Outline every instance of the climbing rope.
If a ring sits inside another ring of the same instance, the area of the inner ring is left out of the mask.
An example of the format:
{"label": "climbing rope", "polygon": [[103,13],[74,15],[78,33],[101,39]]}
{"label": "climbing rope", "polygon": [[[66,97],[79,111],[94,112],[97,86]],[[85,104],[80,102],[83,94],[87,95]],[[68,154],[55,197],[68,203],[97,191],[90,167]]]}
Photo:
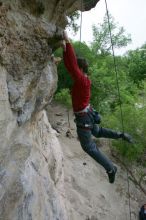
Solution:
{"label": "climbing rope", "polygon": [[114,50],[112,35],[111,31],[110,18],[108,10],[107,1],[108,0],[105,0],[106,10],[106,11],[108,22],[109,31],[111,43],[112,52],[114,64],[114,68],[116,76],[116,82],[118,94],[120,106],[120,110],[121,118],[122,130],[124,134],[124,126],[123,117],[122,104],[121,100],[120,89],[118,77],[118,73],[116,61]]}
{"label": "climbing rope", "polygon": [[[116,82],[118,94],[120,106],[120,110],[121,118],[122,130],[124,134],[124,123],[123,116],[122,105],[121,100],[120,89],[118,77],[118,73],[116,61],[114,50],[114,48],[112,36],[111,29],[110,18],[108,10],[107,1],[108,0],[105,0],[106,11],[108,23],[110,37],[111,43],[112,53],[113,57],[114,67],[116,78]],[[130,220],[132,219],[131,216],[131,206],[130,191],[130,186],[128,174],[128,170],[127,173],[127,180],[128,190],[129,206],[129,214]]]}
{"label": "climbing rope", "polygon": [[81,13],[80,17],[81,15],[80,22],[80,42],[81,44],[82,36],[82,18],[83,4],[83,0],[81,0]]}

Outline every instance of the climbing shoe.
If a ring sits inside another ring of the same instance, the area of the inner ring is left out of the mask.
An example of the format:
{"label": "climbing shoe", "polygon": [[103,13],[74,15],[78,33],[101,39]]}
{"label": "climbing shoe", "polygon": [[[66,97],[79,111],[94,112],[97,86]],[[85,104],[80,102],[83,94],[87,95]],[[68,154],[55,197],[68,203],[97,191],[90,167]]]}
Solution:
{"label": "climbing shoe", "polygon": [[134,144],[134,140],[133,140],[132,136],[128,135],[130,134],[125,133],[121,133],[121,138],[126,141],[132,144]]}
{"label": "climbing shoe", "polygon": [[117,171],[117,167],[115,165],[113,169],[114,170],[112,170],[108,172],[107,172],[109,180],[110,183],[114,183],[115,179],[115,176]]}

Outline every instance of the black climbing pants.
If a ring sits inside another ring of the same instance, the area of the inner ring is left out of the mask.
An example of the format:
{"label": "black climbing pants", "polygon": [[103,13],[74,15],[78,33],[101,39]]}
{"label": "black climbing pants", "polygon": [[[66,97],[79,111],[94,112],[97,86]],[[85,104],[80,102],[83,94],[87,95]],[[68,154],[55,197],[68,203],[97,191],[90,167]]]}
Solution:
{"label": "black climbing pants", "polygon": [[102,137],[107,138],[116,139],[120,138],[120,132],[117,132],[110,129],[100,127],[100,126],[94,123],[94,119],[87,114],[85,114],[81,116],[80,115],[76,115],[76,119],[75,120],[77,127],[77,132],[79,139],[81,145],[84,151],[87,153],[94,159],[102,166],[104,167],[107,172],[112,170],[113,169],[113,165],[112,161],[107,158],[97,147],[95,142],[92,138],[92,135],[98,138]]}

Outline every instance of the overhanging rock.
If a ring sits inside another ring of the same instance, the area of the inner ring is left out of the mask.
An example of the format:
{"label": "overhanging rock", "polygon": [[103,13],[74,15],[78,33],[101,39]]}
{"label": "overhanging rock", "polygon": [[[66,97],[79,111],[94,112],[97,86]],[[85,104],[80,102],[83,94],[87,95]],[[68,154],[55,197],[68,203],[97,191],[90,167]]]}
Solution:
{"label": "overhanging rock", "polygon": [[88,10],[95,6],[99,0],[86,0],[82,1],[62,0],[58,1],[38,0],[2,0],[0,4],[0,64],[6,69],[9,98],[11,109],[17,114],[17,120],[20,125],[29,120],[34,113],[45,108],[52,98],[57,86],[57,72],[56,67],[51,60],[51,55],[57,43],[62,37],[62,32],[67,23],[67,16],[71,14],[73,11],[80,10]]}

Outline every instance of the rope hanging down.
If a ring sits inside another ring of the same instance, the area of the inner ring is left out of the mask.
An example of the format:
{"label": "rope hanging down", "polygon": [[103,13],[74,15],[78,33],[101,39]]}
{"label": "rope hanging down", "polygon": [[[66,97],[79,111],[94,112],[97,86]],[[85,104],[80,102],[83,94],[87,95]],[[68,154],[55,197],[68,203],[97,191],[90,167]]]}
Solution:
{"label": "rope hanging down", "polygon": [[83,0],[81,0],[81,12],[80,25],[80,41],[81,43],[82,35],[82,16],[83,4]]}
{"label": "rope hanging down", "polygon": [[[118,78],[118,73],[116,61],[115,56],[113,42],[111,30],[110,19],[109,13],[108,11],[107,0],[105,0],[106,11],[107,15],[108,23],[109,31],[111,43],[112,52],[114,65],[114,68],[116,76],[116,81],[118,94],[120,106],[120,110],[121,118],[122,130],[124,134],[124,123],[123,116],[122,105],[120,92],[120,88]],[[131,215],[132,211],[131,213],[131,208],[130,191],[130,185],[128,175],[128,170],[127,173],[127,183],[128,187],[129,203],[129,214],[130,220],[132,220]],[[81,0],[81,11],[80,28],[80,42],[81,44],[82,34],[82,16],[83,4],[83,0]]]}
{"label": "rope hanging down", "polygon": [[111,30],[110,19],[109,13],[108,11],[107,0],[105,0],[106,10],[108,22],[109,32],[110,36],[111,44],[112,51],[114,64],[114,68],[116,76],[116,81],[118,94],[120,106],[120,110],[121,118],[122,130],[124,134],[124,127],[123,116],[122,105],[120,92],[120,88],[118,78],[118,73],[116,61],[115,56],[113,42]]}
{"label": "rope hanging down", "polygon": [[[115,56],[113,42],[111,30],[110,19],[109,13],[108,11],[107,0],[105,0],[106,11],[108,22],[109,31],[111,43],[112,52],[114,64],[114,68],[116,76],[116,81],[118,93],[119,100],[120,106],[121,121],[123,133],[124,133],[124,123],[123,116],[122,105],[121,101],[120,88],[118,78],[118,73],[116,61]],[[130,220],[132,219],[131,216],[131,207],[130,192],[130,185],[128,175],[128,170],[127,173],[127,183],[128,187],[129,203],[129,214]]]}

